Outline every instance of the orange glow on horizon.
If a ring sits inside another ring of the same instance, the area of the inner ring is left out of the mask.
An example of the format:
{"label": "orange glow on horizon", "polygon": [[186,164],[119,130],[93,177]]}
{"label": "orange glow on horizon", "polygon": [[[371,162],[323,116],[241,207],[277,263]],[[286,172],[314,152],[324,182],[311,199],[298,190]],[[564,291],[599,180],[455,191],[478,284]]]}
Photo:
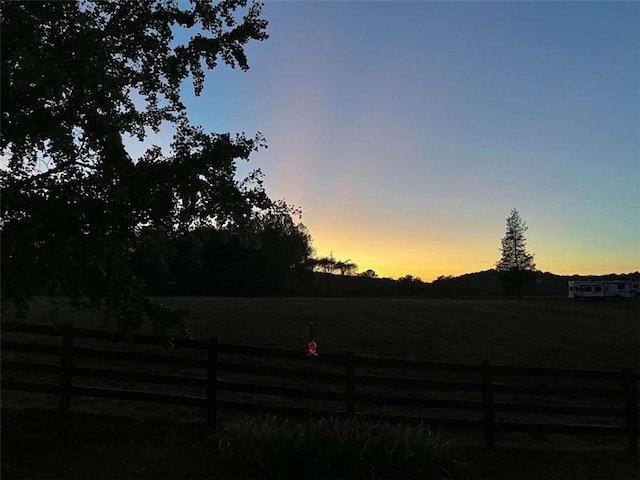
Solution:
{"label": "orange glow on horizon", "polygon": [[[398,278],[408,274],[419,278],[430,283],[442,275],[458,276],[493,269],[499,258],[499,236],[482,242],[478,241],[470,247],[468,242],[450,243],[419,235],[398,237],[389,231],[375,235],[369,232],[337,229],[332,231],[315,228],[312,232],[316,257],[333,255],[335,259],[349,260],[357,265],[357,273],[370,269],[375,271],[378,277]],[[614,273],[630,273],[640,270],[640,261],[633,261],[633,256],[612,257],[608,252],[599,253],[577,251],[567,254],[542,247],[538,249],[534,246],[530,250],[535,256],[536,266],[539,271],[552,273],[558,275],[602,275]]]}

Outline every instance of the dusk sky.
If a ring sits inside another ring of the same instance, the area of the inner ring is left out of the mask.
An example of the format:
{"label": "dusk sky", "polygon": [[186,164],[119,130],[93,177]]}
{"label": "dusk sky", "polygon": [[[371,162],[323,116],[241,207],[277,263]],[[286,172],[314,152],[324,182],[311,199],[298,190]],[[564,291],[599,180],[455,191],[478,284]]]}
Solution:
{"label": "dusk sky", "polygon": [[259,167],[264,173],[266,191],[272,199],[283,198],[303,210],[302,222],[309,228],[317,255],[353,260],[361,271],[371,268],[380,276],[398,277],[409,273],[429,282],[440,275],[457,275],[493,268],[500,255],[499,249],[510,210],[515,207],[528,225],[528,246],[540,270],[561,274],[599,274],[640,270],[640,3],[628,2],[309,2],[266,2],[262,16],[268,20],[269,40],[248,45],[247,52],[251,68],[247,73],[221,66],[209,74],[203,94],[197,98],[185,88],[190,119],[210,132],[263,132],[269,146],[240,167],[240,174]]}

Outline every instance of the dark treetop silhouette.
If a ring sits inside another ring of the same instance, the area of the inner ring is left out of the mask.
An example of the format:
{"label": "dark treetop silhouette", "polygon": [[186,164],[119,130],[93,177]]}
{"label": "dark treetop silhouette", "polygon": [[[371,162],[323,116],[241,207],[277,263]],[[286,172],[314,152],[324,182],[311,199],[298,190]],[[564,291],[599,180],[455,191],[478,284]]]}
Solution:
{"label": "dark treetop silhouette", "polygon": [[[65,296],[101,309],[123,330],[139,328],[146,313],[158,329],[169,333],[179,324],[180,316],[141,296],[145,282],[132,271],[131,260],[135,252],[142,252],[162,272],[168,241],[203,225],[228,230],[247,229],[256,219],[256,213],[274,206],[263,190],[259,172],[251,173],[243,182],[235,179],[236,163],[264,145],[263,137],[208,133],[190,123],[179,93],[184,80],[191,78],[196,95],[201,93],[205,78],[203,65],[212,70],[221,62],[245,70],[249,68],[243,47],[249,42],[265,40],[267,21],[261,18],[261,5],[239,0],[223,2],[162,0],[153,2],[2,2],[1,23],[2,167],[0,177],[2,192],[2,298],[5,308],[9,302],[23,309],[32,295]],[[127,135],[142,140],[147,132],[168,123],[174,126],[173,140],[167,153],[154,145],[138,158],[131,158],[123,143]],[[173,32],[177,27],[187,32],[185,42],[176,42]]]}

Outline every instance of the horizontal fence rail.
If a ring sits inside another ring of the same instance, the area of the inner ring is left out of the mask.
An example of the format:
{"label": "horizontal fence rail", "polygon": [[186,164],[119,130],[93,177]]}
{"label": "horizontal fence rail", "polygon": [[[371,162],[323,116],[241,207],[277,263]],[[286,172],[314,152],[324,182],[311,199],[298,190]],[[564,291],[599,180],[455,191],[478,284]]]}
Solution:
{"label": "horizontal fence rail", "polygon": [[[307,356],[305,352],[270,347],[221,343],[216,336],[207,340],[175,339],[170,343],[173,349],[186,349],[192,352],[169,352],[167,338],[148,335],[133,335],[128,338],[109,332],[74,327],[70,324],[63,327],[2,322],[2,332],[60,337],[59,344],[2,339],[2,389],[58,395],[61,414],[68,414],[73,397],[89,397],[187,406],[205,409],[207,422],[214,427],[218,422],[218,411],[266,412],[293,417],[329,416],[356,417],[378,421],[426,424],[436,427],[466,428],[484,431],[485,445],[494,448],[496,431],[626,436],[630,450],[638,450],[638,373],[629,368],[618,370],[585,370],[494,365],[487,361],[475,365],[389,358],[358,356],[353,352]],[[521,422],[524,414],[606,419],[607,424],[566,424],[557,419],[545,423]],[[132,388],[129,383],[196,389],[200,394],[153,392]],[[583,385],[527,384],[527,380],[537,377],[579,380]],[[126,387],[76,385],[77,379],[97,379],[124,382]],[[132,364],[178,369],[179,374],[129,370]],[[6,377],[7,371],[54,378],[54,383]],[[129,351],[132,344],[166,348],[162,353]],[[78,339],[102,342],[100,348],[75,345]],[[518,377],[517,384],[495,381],[498,376]],[[98,365],[79,365],[78,360],[99,360]],[[564,402],[589,400],[598,404],[580,405]],[[56,363],[43,363],[46,356],[58,358]],[[127,367],[110,367],[111,362],[125,362]],[[505,395],[516,397],[507,401],[494,398]],[[591,384],[606,382],[615,383],[609,387]],[[326,403],[311,408],[310,401]],[[438,378],[423,378],[424,374],[436,374]],[[301,408],[301,400],[306,400],[307,408]],[[273,362],[287,361],[287,367]],[[464,374],[464,380],[450,379]],[[395,371],[379,373],[380,368]],[[403,392],[390,394],[394,388]],[[541,398],[548,403],[534,403]]]}

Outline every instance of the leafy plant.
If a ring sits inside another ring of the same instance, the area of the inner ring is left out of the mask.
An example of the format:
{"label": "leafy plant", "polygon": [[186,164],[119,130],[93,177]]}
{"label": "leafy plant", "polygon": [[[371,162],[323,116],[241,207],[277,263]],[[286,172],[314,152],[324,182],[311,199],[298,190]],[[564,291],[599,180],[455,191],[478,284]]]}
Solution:
{"label": "leafy plant", "polygon": [[294,423],[268,415],[263,417],[245,417],[226,426],[219,436],[220,456],[229,475],[234,475],[267,478],[443,478],[449,476],[448,469],[452,463],[447,440],[441,435],[434,433],[426,426],[413,426],[397,424],[379,423],[356,419],[324,418],[309,424]]}

